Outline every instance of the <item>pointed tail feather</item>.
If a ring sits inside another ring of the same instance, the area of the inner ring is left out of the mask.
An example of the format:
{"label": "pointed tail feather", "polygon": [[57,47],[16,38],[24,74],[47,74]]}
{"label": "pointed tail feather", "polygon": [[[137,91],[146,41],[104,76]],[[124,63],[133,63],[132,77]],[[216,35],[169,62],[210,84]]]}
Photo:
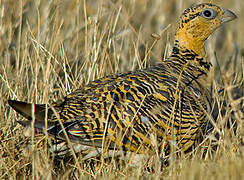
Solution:
{"label": "pointed tail feather", "polygon": [[[33,105],[33,104],[20,101],[12,100],[8,100],[8,104],[17,112],[23,116],[30,121],[19,121],[17,122],[24,126],[29,126],[31,125],[31,121],[33,116],[32,115],[32,109],[34,106],[34,111],[35,119],[36,123],[34,124],[43,124],[44,127],[45,123],[45,121],[44,123],[46,112],[46,107],[48,107],[44,104],[37,104]],[[48,113],[48,118],[51,116],[52,112],[49,108]]]}
{"label": "pointed tail feather", "polygon": [[[68,132],[65,132],[69,134],[69,130],[73,128],[77,123],[78,125],[80,121],[63,122],[64,129],[63,129],[63,128],[58,121],[48,121],[53,113],[53,111],[50,107],[47,111],[46,108],[48,107],[44,104],[34,104],[13,100],[8,100],[8,104],[17,112],[29,120],[25,121],[16,121],[20,124],[25,127],[31,126],[33,117],[32,114],[33,114],[32,109],[34,107],[35,122],[34,127],[36,132],[45,132],[45,129],[51,135],[58,137],[62,139],[65,139],[64,128],[66,131]],[[48,114],[47,124],[46,125],[45,118],[46,110]]]}

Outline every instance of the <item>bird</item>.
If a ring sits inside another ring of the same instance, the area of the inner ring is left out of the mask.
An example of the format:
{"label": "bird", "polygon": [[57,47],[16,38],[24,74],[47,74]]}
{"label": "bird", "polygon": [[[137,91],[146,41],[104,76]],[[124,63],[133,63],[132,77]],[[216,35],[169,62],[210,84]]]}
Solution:
{"label": "bird", "polygon": [[[16,121],[25,127],[34,127],[35,131],[40,133],[47,134],[57,140],[66,143],[69,141],[80,150],[89,150],[89,148],[94,148],[97,154],[111,150],[119,150],[128,151],[139,154],[144,153],[154,153],[155,141],[158,149],[163,152],[170,146],[174,146],[177,151],[185,153],[195,148],[204,133],[204,128],[208,120],[207,115],[211,97],[209,88],[207,86],[207,78],[212,65],[208,59],[204,47],[204,43],[211,34],[223,24],[238,18],[231,10],[225,9],[211,3],[194,4],[185,10],[180,17],[171,54],[164,60],[155,65],[142,69],[127,72],[108,75],[102,78],[93,81],[81,88],[77,89],[69,94],[61,100],[50,104],[35,104],[14,100],[8,100],[8,104],[18,113],[22,115],[26,120]],[[88,159],[93,156],[94,150],[86,155]]]}

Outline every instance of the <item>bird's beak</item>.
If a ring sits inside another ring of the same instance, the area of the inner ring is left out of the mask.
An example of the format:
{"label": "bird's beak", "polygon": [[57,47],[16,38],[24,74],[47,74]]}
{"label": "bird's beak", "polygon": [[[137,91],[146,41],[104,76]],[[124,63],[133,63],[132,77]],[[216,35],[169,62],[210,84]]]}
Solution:
{"label": "bird's beak", "polygon": [[228,10],[225,10],[223,15],[221,17],[221,22],[223,23],[231,21],[237,18],[237,16],[231,11],[227,9]]}

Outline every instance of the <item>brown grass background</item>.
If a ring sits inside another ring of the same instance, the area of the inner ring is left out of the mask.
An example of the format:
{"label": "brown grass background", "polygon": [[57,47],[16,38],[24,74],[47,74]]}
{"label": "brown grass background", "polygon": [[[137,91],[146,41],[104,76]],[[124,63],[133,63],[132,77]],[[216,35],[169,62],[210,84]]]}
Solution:
{"label": "brown grass background", "polygon": [[[136,168],[129,165],[121,169],[114,167],[112,163],[100,171],[93,173],[88,168],[81,166],[74,176],[77,163],[61,173],[55,169],[51,159],[47,158],[46,147],[38,146],[38,141],[31,140],[27,141],[24,135],[25,131],[15,120],[23,118],[17,114],[5,103],[9,99],[16,99],[36,103],[51,103],[61,98],[90,81],[108,74],[119,72],[124,72],[138,68],[142,68],[160,61],[168,55],[171,49],[174,33],[178,19],[183,10],[192,4],[203,2],[198,0],[115,0],[55,0],[51,1],[45,0],[38,1],[24,0],[1,0],[0,5],[0,139],[0,179],[67,179],[72,177],[85,178],[112,179],[116,178],[131,179],[244,179],[244,138],[243,121],[244,105],[243,101],[244,87],[244,65],[243,61],[244,51],[244,0],[216,0],[210,1],[220,6],[232,10],[237,14],[238,19],[225,25],[216,31],[208,40],[206,47],[209,59],[215,65],[210,74],[214,101],[219,105],[219,115],[216,119],[214,130],[207,136],[197,152],[187,156],[172,160],[169,166],[162,169],[157,168],[156,160],[152,166],[156,167],[154,172],[148,172],[144,166],[145,161],[141,160]],[[161,36],[160,40],[150,37],[153,32]],[[29,153],[25,151],[27,144],[33,148]],[[210,149],[212,145],[218,145],[214,152]],[[203,157],[201,148],[207,150]]]}

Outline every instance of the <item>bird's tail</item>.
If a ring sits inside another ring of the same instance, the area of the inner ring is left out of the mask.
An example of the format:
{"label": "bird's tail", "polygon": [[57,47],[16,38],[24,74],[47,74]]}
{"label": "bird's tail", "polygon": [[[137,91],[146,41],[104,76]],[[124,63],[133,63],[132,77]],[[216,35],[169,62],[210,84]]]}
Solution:
{"label": "bird's tail", "polygon": [[[34,128],[36,132],[41,133],[47,132],[49,135],[54,136],[56,137],[55,141],[52,142],[52,144],[51,148],[57,158],[64,158],[67,153],[69,156],[70,150],[66,142],[64,141],[65,137],[64,133],[63,128],[58,121],[52,122],[49,121],[51,117],[54,113],[53,114],[54,109],[50,108],[51,107],[45,104],[33,104],[20,101],[12,100],[8,100],[8,104],[18,113],[25,117],[28,120],[17,121],[17,122],[25,127],[32,127],[33,120],[34,118]],[[69,133],[69,128],[78,123],[78,121],[70,122],[63,123],[64,127],[67,132],[65,133]],[[80,150],[83,146],[77,144],[73,146],[78,150],[75,150],[75,152]]]}
{"label": "bird's tail", "polygon": [[65,134],[66,133],[71,137],[70,133],[69,132],[75,125],[80,123],[80,121],[79,120],[75,120],[66,122],[62,122],[61,126],[61,122],[57,120],[55,121],[52,119],[55,115],[54,111],[56,110],[45,104],[33,104],[20,101],[12,100],[8,100],[8,104],[17,112],[29,120],[18,121],[16,121],[25,127],[31,127],[34,119],[34,128],[36,132],[42,133],[46,132],[51,135],[61,139],[66,139]]}
{"label": "bird's tail", "polygon": [[[27,119],[29,120],[25,121],[17,121],[17,122],[26,127],[31,125],[33,117],[34,115],[35,119],[35,125],[34,125],[36,130],[40,130],[42,131],[45,126],[45,118],[49,119],[51,115],[52,114],[53,114],[52,110],[45,104],[33,104],[20,101],[12,100],[8,100],[8,104],[17,112],[23,116]],[[48,126],[52,124],[48,123],[49,124]]]}

